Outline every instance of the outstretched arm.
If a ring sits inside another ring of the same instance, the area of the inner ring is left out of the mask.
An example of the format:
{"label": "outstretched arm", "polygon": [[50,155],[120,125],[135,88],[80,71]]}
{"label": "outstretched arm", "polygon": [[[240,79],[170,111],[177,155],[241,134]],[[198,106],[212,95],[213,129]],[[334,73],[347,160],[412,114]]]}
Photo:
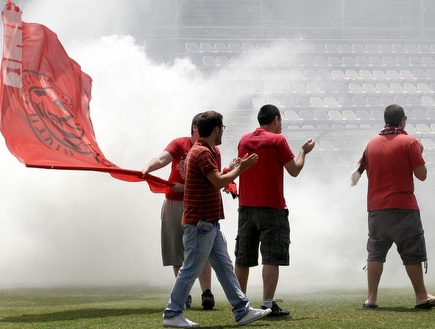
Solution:
{"label": "outstretched arm", "polygon": [[304,166],[305,162],[305,155],[309,153],[313,149],[315,145],[315,141],[312,139],[308,139],[302,146],[299,155],[295,158],[297,159],[293,159],[284,165],[284,166],[289,174],[293,177],[297,177],[301,171]]}

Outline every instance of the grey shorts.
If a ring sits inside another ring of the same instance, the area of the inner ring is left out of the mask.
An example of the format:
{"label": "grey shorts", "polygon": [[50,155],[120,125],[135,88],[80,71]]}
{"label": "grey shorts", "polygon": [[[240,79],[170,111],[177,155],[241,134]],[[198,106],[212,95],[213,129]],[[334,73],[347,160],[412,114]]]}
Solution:
{"label": "grey shorts", "polygon": [[250,267],[258,265],[258,252],[259,246],[261,251],[263,265],[280,265],[285,266],[289,265],[290,225],[289,227],[288,213],[288,209],[277,209],[262,207],[239,207],[238,232],[236,240],[235,253],[236,258],[235,265],[243,267]]}
{"label": "grey shorts", "polygon": [[368,212],[368,229],[369,235],[367,245],[368,257],[368,261],[376,261],[385,262],[387,254],[393,243],[397,245],[397,250],[402,260],[404,265],[420,263],[426,261],[427,259],[424,235],[419,210],[395,209],[387,209]]}
{"label": "grey shorts", "polygon": [[163,266],[181,266],[183,262],[184,258],[183,233],[184,233],[181,223],[183,208],[183,201],[177,201],[165,199],[161,211],[161,247]]}

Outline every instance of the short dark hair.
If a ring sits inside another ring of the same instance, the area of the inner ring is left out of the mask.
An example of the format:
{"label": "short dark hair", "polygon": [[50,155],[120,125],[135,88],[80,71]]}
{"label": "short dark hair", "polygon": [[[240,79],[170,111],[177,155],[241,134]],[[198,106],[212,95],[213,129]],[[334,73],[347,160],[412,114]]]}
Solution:
{"label": "short dark hair", "polygon": [[199,116],[202,114],[200,113],[199,113],[195,115],[192,120],[191,127],[191,134],[192,136],[194,132],[193,127],[194,126],[198,127],[198,122]]}
{"label": "short dark hair", "polygon": [[388,126],[398,127],[400,124],[403,118],[405,118],[405,114],[404,109],[400,106],[396,104],[391,104],[385,109],[384,113],[384,117],[385,125]]}
{"label": "short dark hair", "polygon": [[260,125],[267,125],[272,123],[276,116],[277,117],[281,120],[281,115],[280,111],[275,105],[267,104],[260,108],[258,115],[257,114],[257,119]]}
{"label": "short dark hair", "polygon": [[207,111],[200,114],[197,125],[198,125],[199,136],[202,137],[209,137],[212,133],[215,127],[217,127],[222,128],[223,124],[223,115],[215,111],[211,110],[212,111]]}

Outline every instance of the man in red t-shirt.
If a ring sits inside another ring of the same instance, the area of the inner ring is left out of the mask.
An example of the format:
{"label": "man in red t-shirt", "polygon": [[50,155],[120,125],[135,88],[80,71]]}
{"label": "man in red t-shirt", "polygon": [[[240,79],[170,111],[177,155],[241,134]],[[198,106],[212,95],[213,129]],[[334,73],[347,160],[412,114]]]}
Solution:
{"label": "man in red t-shirt", "polygon": [[274,300],[274,296],[279,276],[279,266],[289,266],[290,228],[288,218],[288,211],[283,193],[284,167],[291,176],[295,177],[299,175],[305,163],[305,155],[309,153],[315,145],[314,140],[310,139],[305,142],[296,159],[285,138],[281,133],[281,115],[279,109],[273,105],[263,105],[258,114],[258,121],[260,125],[254,132],[244,135],[239,142],[238,155],[257,153],[259,157],[258,163],[252,168],[242,174],[239,179],[239,206],[238,233],[236,241],[236,264],[235,271],[243,291],[246,292],[250,266],[258,266],[258,252],[259,244],[262,256],[263,272],[263,297],[262,308],[272,308],[272,313],[268,316],[288,316],[290,312],[279,307]]}
{"label": "man in red t-shirt", "polygon": [[367,262],[368,296],[362,307],[376,308],[378,288],[388,250],[395,243],[414,289],[416,298],[416,308],[430,308],[435,306],[435,297],[427,293],[423,278],[422,262],[427,262],[425,242],[418,204],[414,192],[413,176],[422,181],[426,180],[427,172],[422,154],[423,148],[421,142],[406,133],[405,128],[407,119],[401,106],[394,104],[386,108],[384,114],[385,126],[379,134],[370,140],[360,161],[359,172],[366,170],[368,179],[368,189],[367,200],[369,237],[367,244],[368,258]]}
{"label": "man in red t-shirt", "polygon": [[[164,167],[171,163],[171,172],[168,181],[175,184],[166,195],[166,197],[163,203],[161,213],[161,247],[163,266],[172,266],[176,278],[184,259],[184,249],[182,240],[183,234],[183,230],[181,224],[181,219],[183,211],[184,186],[185,182],[185,160],[188,153],[199,137],[197,125],[197,121],[200,114],[198,114],[191,120],[191,137],[182,137],[172,140],[164,150],[164,151],[154,158],[146,165],[142,171],[144,175]],[[201,298],[203,309],[208,310],[213,309],[215,303],[213,294],[211,292],[211,265],[207,262],[199,277],[200,286],[203,292]],[[192,300],[190,294],[186,302],[186,307],[190,308]],[[219,150],[216,148],[219,156],[220,156]]]}

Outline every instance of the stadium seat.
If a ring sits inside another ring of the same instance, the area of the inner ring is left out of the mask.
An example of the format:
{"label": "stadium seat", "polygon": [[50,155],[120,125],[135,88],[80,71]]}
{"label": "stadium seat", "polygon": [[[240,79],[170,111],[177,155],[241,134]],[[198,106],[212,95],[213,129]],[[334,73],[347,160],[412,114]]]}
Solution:
{"label": "stadium seat", "polygon": [[333,69],[331,72],[332,78],[338,80],[342,80],[346,79],[346,77],[344,73],[343,72],[343,71],[337,69]]}
{"label": "stadium seat", "polygon": [[424,65],[434,67],[435,65],[435,61],[432,57],[424,56],[426,57],[422,57],[422,62]]}
{"label": "stadium seat", "polygon": [[303,72],[299,70],[291,70],[289,71],[290,79],[302,81],[305,79]]}
{"label": "stadium seat", "polygon": [[426,106],[435,106],[435,102],[433,98],[434,97],[428,96],[422,96],[421,101],[422,99],[422,104]]}
{"label": "stadium seat", "polygon": [[203,56],[202,61],[205,66],[214,67],[218,66],[217,65],[216,59],[212,56],[208,55],[204,55],[206,56]]}
{"label": "stadium seat", "polygon": [[378,45],[378,48],[381,53],[386,53],[391,54],[393,52],[391,46],[387,45],[389,44],[382,43]]}
{"label": "stadium seat", "polygon": [[343,110],[342,113],[344,118],[349,121],[356,121],[360,120],[357,116],[355,112],[351,110]]}
{"label": "stadium seat", "polygon": [[355,59],[356,65],[362,67],[366,67],[370,66],[370,64],[366,57],[361,56],[357,56]]}
{"label": "stadium seat", "polygon": [[366,49],[360,44],[352,44],[351,47],[354,52],[354,53],[361,54],[366,52]]}
{"label": "stadium seat", "polygon": [[339,53],[339,50],[335,44],[325,44],[325,51],[328,53]]}
{"label": "stadium seat", "polygon": [[387,77],[392,80],[400,80],[400,75],[396,70],[392,70],[390,69],[386,71]]}
{"label": "stadium seat", "polygon": [[427,79],[427,77],[426,72],[420,69],[416,69],[414,70],[413,71],[413,75],[415,78],[415,79],[419,80],[423,80]]}
{"label": "stadium seat", "polygon": [[338,50],[342,53],[352,53],[354,52],[349,44],[339,44],[338,46]]}
{"label": "stadium seat", "polygon": [[314,112],[314,116],[317,120],[322,121],[327,121],[329,120],[329,116],[328,115],[327,110],[315,110]]}
{"label": "stadium seat", "polygon": [[302,56],[300,59],[300,63],[302,66],[311,67],[316,66],[316,64],[314,60],[309,56]]}
{"label": "stadium seat", "polygon": [[222,55],[218,56],[217,55],[216,62],[218,66],[222,66],[229,65],[230,63],[230,59],[226,56],[220,56]]}
{"label": "stadium seat", "polygon": [[366,44],[365,47],[366,52],[369,53],[374,54],[379,52],[379,50],[377,46],[375,44],[369,43],[370,44]]}
{"label": "stadium seat", "polygon": [[297,97],[296,100],[296,105],[301,108],[306,108],[311,107],[311,104],[308,99],[307,99],[303,97]]}
{"label": "stadium seat", "polygon": [[[419,107],[423,105],[422,104],[420,98],[416,96],[411,96],[407,98],[407,103],[411,106],[415,108],[415,107]],[[422,116],[420,113],[418,113],[420,118],[426,118],[426,115],[424,111]],[[416,117],[416,115],[413,111],[413,117]],[[423,111],[421,110],[416,110],[419,111]]]}
{"label": "stadium seat", "polygon": [[290,97],[282,97],[281,102],[283,106],[284,107],[289,109],[291,108],[295,108],[296,106],[296,104],[294,98]]}
{"label": "stadium seat", "polygon": [[391,49],[392,47],[393,52],[397,53],[402,54],[406,52],[404,47],[400,44],[392,44]]}
{"label": "stadium seat", "polygon": [[338,57],[334,56],[330,56],[329,58],[328,56],[328,62],[330,66],[335,67],[340,67],[342,66],[342,62],[341,61]]}
{"label": "stadium seat", "polygon": [[385,108],[385,107],[394,103],[396,102],[390,97],[388,96],[381,96],[379,100],[381,106]]}
{"label": "stadium seat", "polygon": [[370,113],[372,118],[376,120],[382,120],[382,121],[384,120],[384,116],[382,111],[380,110],[371,110]]}
{"label": "stadium seat", "polygon": [[387,67],[395,67],[397,65],[395,59],[393,57],[389,56],[384,56],[383,58],[382,56],[383,65]]}
{"label": "stadium seat", "polygon": [[341,113],[339,112],[341,111],[335,110],[329,110],[328,113],[328,115],[331,120],[338,121],[344,120],[344,119]]}
{"label": "stadium seat", "polygon": [[425,111],[421,110],[416,109],[418,110],[414,110],[412,111],[413,117],[413,119],[420,120],[426,120],[427,118]]}
{"label": "stadium seat", "polygon": [[409,65],[412,66],[422,66],[424,64],[420,58],[415,56],[411,56],[410,58],[409,56]]}
{"label": "stadium seat", "polygon": [[432,132],[430,127],[427,124],[423,123],[417,123],[416,125],[416,129],[418,133],[425,134],[432,134],[435,132]]}
{"label": "stadium seat", "polygon": [[435,109],[433,110],[430,109],[426,110],[426,115],[428,119],[432,119],[435,120]]}
{"label": "stadium seat", "polygon": [[244,52],[248,52],[254,50],[255,48],[255,46],[251,43],[242,43],[242,48]]}
{"label": "stadium seat", "polygon": [[405,82],[403,85],[404,92],[411,93],[417,93],[418,91],[417,87],[412,83],[408,82]]}
{"label": "stadium seat", "polygon": [[307,89],[309,93],[316,94],[318,94],[323,93],[323,92],[319,84],[315,82],[308,82],[306,86]]}
{"label": "stadium seat", "polygon": [[302,120],[310,122],[314,120],[314,117],[312,112],[308,110],[302,110],[300,111],[299,112],[299,116]]}
{"label": "stadium seat", "polygon": [[[432,139],[428,138],[422,138],[421,141],[425,149],[435,150],[435,143]],[[434,158],[432,161],[435,161],[435,157]],[[433,155],[435,156],[434,153]]]}
{"label": "stadium seat", "polygon": [[315,44],[311,44],[310,46],[311,52],[317,54],[324,53],[326,52],[324,46],[320,44],[316,43]]}
{"label": "stadium seat", "polygon": [[370,65],[374,67],[380,67],[384,66],[384,64],[382,60],[377,56],[370,56],[368,60]]}
{"label": "stadium seat", "polygon": [[392,92],[391,91],[387,83],[381,82],[380,83],[376,83],[376,88],[379,93],[384,93],[382,94],[388,93]]}
{"label": "stadium seat", "polygon": [[228,49],[230,53],[233,53],[238,54],[242,52],[243,51],[242,47],[237,43],[231,42],[228,45]]}
{"label": "stadium seat", "polygon": [[407,53],[414,54],[418,54],[420,52],[415,45],[411,44],[407,44],[403,47],[405,48],[405,52]]}
{"label": "stadium seat", "polygon": [[371,71],[364,69],[363,70],[359,70],[359,75],[362,79],[367,81],[369,80],[373,80],[374,78],[374,77]]}
{"label": "stadium seat", "polygon": [[353,96],[352,98],[352,102],[354,103],[356,107],[366,107],[368,105],[366,101],[365,97],[359,96]]}
{"label": "stadium seat", "polygon": [[434,92],[427,83],[420,82],[418,83],[417,84],[417,88],[420,93],[430,93]]}
{"label": "stadium seat", "polygon": [[353,102],[352,101],[349,97],[345,96],[340,96],[338,99],[338,101],[339,105],[343,108],[350,108],[354,106]]}
{"label": "stadium seat", "polygon": [[201,51],[199,47],[196,43],[192,42],[188,42],[185,44],[185,48],[188,53],[197,53]]}
{"label": "stadium seat", "polygon": [[214,48],[217,53],[227,54],[229,51],[228,47],[226,46],[227,45],[221,42],[217,42],[219,43],[214,43]]}
{"label": "stadium seat", "polygon": [[374,71],[373,69],[373,75],[375,79],[380,80],[386,80],[387,78],[387,76],[385,72],[386,71],[380,70],[375,69]]}
{"label": "stadium seat", "polygon": [[332,79],[332,75],[331,75],[330,71],[329,71],[325,69],[319,69],[317,72],[318,77],[322,80],[328,80]]}
{"label": "stadium seat", "polygon": [[284,113],[285,119],[291,121],[297,121],[301,120],[301,119],[296,111],[292,110],[285,110]]}
{"label": "stadium seat", "polygon": [[321,107],[325,107],[325,104],[322,98],[317,96],[313,96],[315,97],[310,97],[310,102],[312,107],[321,108]]}
{"label": "stadium seat", "polygon": [[352,93],[356,93],[356,94],[364,92],[363,91],[363,90],[359,84],[354,82],[350,82],[349,85],[349,91]]}
{"label": "stadium seat", "polygon": [[306,93],[308,92],[306,87],[304,83],[300,82],[296,82],[294,83],[293,84],[292,89],[297,93]]}
{"label": "stadium seat", "polygon": [[420,53],[425,54],[429,54],[433,53],[431,49],[428,45],[424,44],[421,44],[417,45],[417,48]]}
{"label": "stadium seat", "polygon": [[378,91],[375,86],[371,83],[368,83],[366,82],[362,84],[362,88],[364,92],[369,93],[377,93]]}
{"label": "stadium seat", "polygon": [[334,84],[334,92],[336,93],[343,94],[347,94],[349,91],[348,84],[344,82],[337,82],[335,83]]}
{"label": "stadium seat", "polygon": [[373,119],[371,115],[367,110],[360,109],[356,111],[357,118],[359,118],[361,120],[368,121],[366,120],[371,120]]}
{"label": "stadium seat", "polygon": [[345,74],[348,79],[351,80],[359,80],[361,78],[357,72],[355,70],[351,69],[347,69],[346,71],[345,69]]}
{"label": "stadium seat", "polygon": [[415,134],[417,133],[417,129],[416,128],[413,124],[409,123],[407,123],[405,129],[408,134]]}
{"label": "stadium seat", "polygon": [[208,43],[202,42],[204,43],[200,43],[200,48],[202,52],[207,53],[214,53],[215,51],[213,47],[210,43]]}
{"label": "stadium seat", "polygon": [[278,84],[278,87],[281,93],[286,94],[290,94],[294,92],[290,83],[286,82],[282,82]]}
{"label": "stadium seat", "polygon": [[330,64],[327,59],[323,56],[317,56],[314,58],[314,62],[316,66],[321,67],[325,67],[330,66]]}
{"label": "stadium seat", "polygon": [[413,73],[409,70],[405,69],[403,70],[399,70],[399,74],[402,79],[409,80],[415,80]]}
{"label": "stadium seat", "polygon": [[333,96],[327,96],[324,98],[324,102],[326,106],[326,107],[330,108],[339,107],[339,103],[335,97]]}
{"label": "stadium seat", "polygon": [[345,67],[352,67],[356,66],[356,64],[354,58],[349,56],[343,56],[342,58],[342,62]]}

